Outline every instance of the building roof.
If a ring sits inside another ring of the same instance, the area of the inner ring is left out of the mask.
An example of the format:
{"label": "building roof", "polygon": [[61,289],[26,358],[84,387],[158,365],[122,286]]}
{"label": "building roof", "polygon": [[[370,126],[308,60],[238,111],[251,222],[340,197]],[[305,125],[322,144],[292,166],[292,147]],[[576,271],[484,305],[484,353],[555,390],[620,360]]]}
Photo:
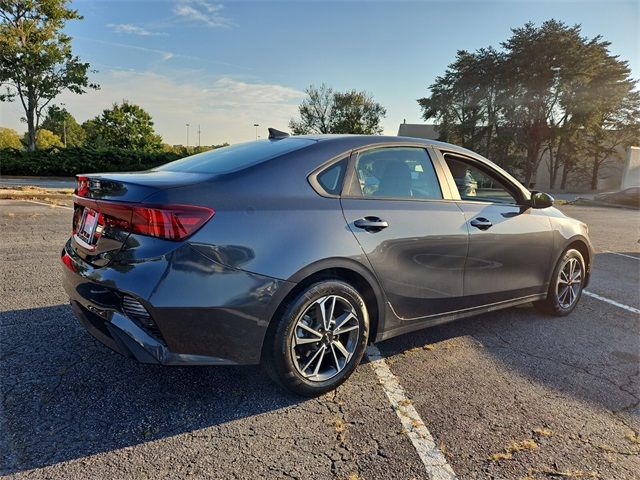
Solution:
{"label": "building roof", "polygon": [[439,136],[436,125],[432,124],[411,124],[403,123],[399,125],[398,136],[410,137],[437,140]]}

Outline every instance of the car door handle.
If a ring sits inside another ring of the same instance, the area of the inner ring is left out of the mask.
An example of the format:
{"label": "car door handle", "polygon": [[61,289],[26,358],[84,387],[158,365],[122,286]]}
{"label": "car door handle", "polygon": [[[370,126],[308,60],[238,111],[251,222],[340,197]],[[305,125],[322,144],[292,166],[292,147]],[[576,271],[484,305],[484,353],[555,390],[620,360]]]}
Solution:
{"label": "car door handle", "polygon": [[376,232],[388,227],[389,226],[387,222],[377,217],[372,216],[368,216],[363,218],[355,220],[354,223],[355,226],[370,232]]}
{"label": "car door handle", "polygon": [[477,217],[479,218],[472,219],[470,222],[471,225],[481,230],[486,230],[490,228],[493,225],[492,222],[487,219],[483,217]]}

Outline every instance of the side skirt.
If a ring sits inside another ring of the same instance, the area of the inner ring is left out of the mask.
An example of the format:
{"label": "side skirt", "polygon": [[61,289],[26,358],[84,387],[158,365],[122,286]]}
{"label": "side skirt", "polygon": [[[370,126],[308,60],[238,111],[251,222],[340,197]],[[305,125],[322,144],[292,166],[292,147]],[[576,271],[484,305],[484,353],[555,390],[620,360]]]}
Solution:
{"label": "side skirt", "polygon": [[[431,316],[407,323],[388,331],[382,332],[377,336],[376,341],[382,341],[403,334],[422,329],[454,321],[472,316],[508,308],[515,306],[532,302],[546,298],[546,293],[531,295],[471,308],[464,309]],[[393,308],[389,303],[387,305],[393,313]]]}

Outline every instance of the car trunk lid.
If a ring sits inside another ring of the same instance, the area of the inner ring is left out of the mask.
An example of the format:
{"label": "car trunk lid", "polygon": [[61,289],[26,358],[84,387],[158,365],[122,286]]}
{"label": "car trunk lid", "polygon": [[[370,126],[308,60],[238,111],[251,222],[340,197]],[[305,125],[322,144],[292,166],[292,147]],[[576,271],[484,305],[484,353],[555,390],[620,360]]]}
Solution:
{"label": "car trunk lid", "polygon": [[74,206],[72,247],[79,256],[95,267],[102,267],[110,263],[123,247],[131,233],[146,235],[171,240],[181,240],[195,231],[213,215],[213,210],[202,207],[179,205],[153,205],[144,203],[145,199],[161,190],[198,183],[207,180],[211,175],[192,173],[157,171],[150,170],[143,172],[77,175],[77,187],[74,193]]}

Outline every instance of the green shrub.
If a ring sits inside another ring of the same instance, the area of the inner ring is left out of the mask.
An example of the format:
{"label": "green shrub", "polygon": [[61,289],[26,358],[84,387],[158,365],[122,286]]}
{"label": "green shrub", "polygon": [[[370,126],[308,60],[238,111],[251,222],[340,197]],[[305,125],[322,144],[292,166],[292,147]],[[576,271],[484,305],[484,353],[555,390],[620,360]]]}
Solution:
{"label": "green shrub", "polygon": [[64,149],[37,150],[33,152],[14,149],[0,149],[0,174],[4,175],[25,176],[74,176],[80,173],[113,172],[135,171],[146,170],[180,158],[181,156],[173,152],[166,152],[162,151],[153,153],[127,150],[100,150],[78,147],[72,147]]}

